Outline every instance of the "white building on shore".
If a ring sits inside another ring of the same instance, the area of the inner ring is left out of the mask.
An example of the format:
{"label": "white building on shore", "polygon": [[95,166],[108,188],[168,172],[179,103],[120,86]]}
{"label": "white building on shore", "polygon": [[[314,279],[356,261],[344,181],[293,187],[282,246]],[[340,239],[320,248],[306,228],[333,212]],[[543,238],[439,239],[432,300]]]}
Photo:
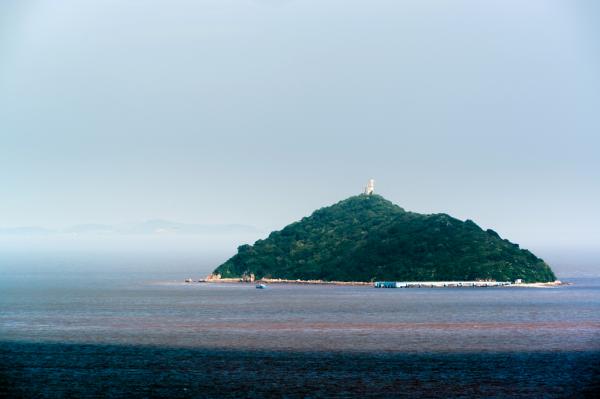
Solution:
{"label": "white building on shore", "polygon": [[370,179],[368,182],[368,183],[364,190],[364,194],[369,195],[373,194],[375,181],[374,179]]}

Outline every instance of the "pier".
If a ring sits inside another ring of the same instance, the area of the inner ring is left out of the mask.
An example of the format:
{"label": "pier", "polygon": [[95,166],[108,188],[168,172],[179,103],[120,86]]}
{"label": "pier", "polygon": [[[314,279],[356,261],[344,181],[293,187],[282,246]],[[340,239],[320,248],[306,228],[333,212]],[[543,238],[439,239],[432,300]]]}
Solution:
{"label": "pier", "polygon": [[512,284],[509,282],[483,281],[428,281],[406,282],[382,281],[374,282],[374,288],[433,288],[456,287],[491,287],[508,286]]}

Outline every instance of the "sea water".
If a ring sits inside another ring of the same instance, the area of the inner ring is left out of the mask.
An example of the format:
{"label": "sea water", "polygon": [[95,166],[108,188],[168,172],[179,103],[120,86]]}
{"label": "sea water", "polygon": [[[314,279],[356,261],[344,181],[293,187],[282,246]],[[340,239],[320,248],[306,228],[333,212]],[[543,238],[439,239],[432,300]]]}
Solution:
{"label": "sea water", "polygon": [[59,273],[8,270],[0,275],[0,393],[33,397],[88,396],[138,396],[205,397],[283,395],[293,397],[338,396],[393,396],[398,395],[483,397],[512,395],[529,396],[584,396],[598,389],[600,366],[600,279],[567,279],[574,285],[551,288],[498,288],[376,289],[366,286],[271,285],[265,290],[256,290],[253,284],[183,283],[189,275],[178,272],[128,272],[108,267],[94,271]]}

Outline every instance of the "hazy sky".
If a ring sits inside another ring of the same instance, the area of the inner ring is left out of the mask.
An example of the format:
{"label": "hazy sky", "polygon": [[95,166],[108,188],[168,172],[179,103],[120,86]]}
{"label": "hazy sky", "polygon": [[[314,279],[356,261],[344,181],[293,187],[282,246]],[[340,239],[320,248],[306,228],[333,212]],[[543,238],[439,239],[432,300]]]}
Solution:
{"label": "hazy sky", "polygon": [[445,212],[462,219],[469,218],[526,247],[592,249],[600,247],[600,10],[596,1],[397,1],[289,1],[265,0],[165,1],[3,0],[0,4],[0,227],[35,225],[57,227],[79,223],[112,223],[160,218],[192,223],[242,223],[265,229],[278,228],[323,206],[360,192],[369,177],[377,180],[375,191],[407,209],[420,212]]}

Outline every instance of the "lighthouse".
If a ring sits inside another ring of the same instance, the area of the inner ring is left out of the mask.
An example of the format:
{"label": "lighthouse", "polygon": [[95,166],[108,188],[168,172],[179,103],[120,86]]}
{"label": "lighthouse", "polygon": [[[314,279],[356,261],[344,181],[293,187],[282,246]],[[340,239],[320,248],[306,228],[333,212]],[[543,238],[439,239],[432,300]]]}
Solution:
{"label": "lighthouse", "polygon": [[367,184],[364,191],[365,195],[369,195],[373,194],[375,181],[374,179],[370,179]]}

